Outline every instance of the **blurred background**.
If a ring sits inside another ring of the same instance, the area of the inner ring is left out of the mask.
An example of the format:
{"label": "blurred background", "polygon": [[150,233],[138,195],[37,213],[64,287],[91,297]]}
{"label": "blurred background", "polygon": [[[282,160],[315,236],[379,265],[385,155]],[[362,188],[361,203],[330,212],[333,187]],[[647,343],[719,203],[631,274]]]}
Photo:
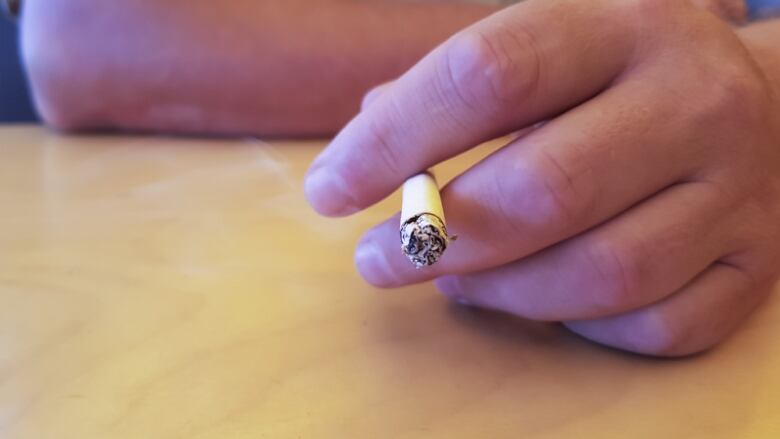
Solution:
{"label": "blurred background", "polygon": [[0,123],[35,121],[37,117],[31,103],[19,56],[17,26],[0,14]]}

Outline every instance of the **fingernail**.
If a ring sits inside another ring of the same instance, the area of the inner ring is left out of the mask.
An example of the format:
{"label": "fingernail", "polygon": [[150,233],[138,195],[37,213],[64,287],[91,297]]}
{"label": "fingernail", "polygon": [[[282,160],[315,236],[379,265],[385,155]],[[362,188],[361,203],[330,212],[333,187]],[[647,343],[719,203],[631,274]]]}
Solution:
{"label": "fingernail", "polygon": [[358,247],[355,254],[355,263],[358,270],[362,277],[368,282],[373,285],[382,287],[391,286],[393,277],[389,265],[381,248],[374,242],[369,240],[361,243]]}
{"label": "fingernail", "polygon": [[321,214],[328,216],[339,216],[352,214],[360,210],[354,203],[344,180],[338,174],[323,167],[313,169],[305,179],[304,186],[305,195],[311,205]]}

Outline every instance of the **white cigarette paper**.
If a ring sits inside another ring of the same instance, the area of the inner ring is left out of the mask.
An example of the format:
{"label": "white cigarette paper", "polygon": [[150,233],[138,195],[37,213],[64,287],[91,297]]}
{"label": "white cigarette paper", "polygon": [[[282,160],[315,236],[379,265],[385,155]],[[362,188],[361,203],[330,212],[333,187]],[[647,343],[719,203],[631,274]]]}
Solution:
{"label": "white cigarette paper", "polygon": [[447,235],[444,213],[438,186],[434,177],[428,171],[409,178],[404,184],[402,189],[403,195],[400,228],[401,248],[403,252],[417,268],[433,265],[438,261],[446,249],[451,238]]}

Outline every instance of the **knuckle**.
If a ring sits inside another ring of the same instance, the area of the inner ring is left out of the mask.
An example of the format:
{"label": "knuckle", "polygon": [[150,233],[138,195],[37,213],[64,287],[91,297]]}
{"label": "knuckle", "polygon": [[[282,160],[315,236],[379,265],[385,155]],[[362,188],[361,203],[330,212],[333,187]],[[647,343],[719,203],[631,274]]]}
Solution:
{"label": "knuckle", "polygon": [[389,86],[390,84],[386,83],[374,87],[369,90],[363,95],[360,106],[360,112],[364,111],[378,98],[382,95]]}
{"label": "knuckle", "polygon": [[[394,119],[391,117],[386,118],[371,118],[367,120],[364,131],[367,141],[367,148],[370,144],[370,149],[373,154],[372,158],[378,162],[380,166],[371,168],[373,172],[380,169],[383,174],[394,176],[402,175],[402,171],[400,167],[403,161],[400,153],[395,146],[396,142],[389,140],[395,137],[393,131],[395,124],[386,122]],[[361,187],[361,182],[364,182],[365,176],[357,175],[357,173],[345,173],[344,177],[348,180],[347,183],[351,185],[350,187]],[[354,157],[354,159],[359,159],[359,157]],[[410,161],[408,157],[406,161]],[[355,181],[348,181],[354,179]]]}
{"label": "knuckle", "polygon": [[509,230],[513,236],[522,236],[524,229],[522,226],[524,216],[527,215],[524,208],[525,204],[522,201],[523,184],[519,184],[511,178],[507,178],[499,173],[494,173],[492,181],[493,183],[493,190],[489,190],[484,193],[494,196],[492,200],[495,206],[494,219],[497,224],[502,224],[504,229]]}
{"label": "knuckle", "polygon": [[535,92],[539,80],[540,58],[536,43],[531,32],[519,29],[496,28],[488,31],[476,29],[456,36],[447,49],[446,63],[448,81],[461,98],[482,107],[492,107],[496,105],[526,99]]}
{"label": "knuckle", "polygon": [[559,234],[561,230],[568,230],[574,225],[583,209],[583,201],[588,197],[580,197],[575,188],[573,177],[561,161],[546,152],[532,157],[522,156],[513,159],[506,172],[496,172],[492,174],[492,185],[486,193],[491,194],[491,202],[495,204],[495,218],[520,235],[527,234],[527,226],[544,229],[553,234]]}
{"label": "knuckle", "polygon": [[751,72],[746,72],[741,70],[730,70],[720,73],[713,82],[713,87],[715,98],[716,106],[724,108],[740,114],[752,113],[755,109],[761,107],[757,105],[766,94],[756,79]]}
{"label": "knuckle", "polygon": [[640,259],[636,252],[628,246],[604,240],[595,242],[585,246],[584,255],[586,269],[588,274],[586,278],[589,282],[590,299],[594,306],[606,313],[613,313],[636,305],[641,302],[640,290],[641,282]]}
{"label": "knuckle", "polygon": [[503,229],[510,230],[513,235],[521,234],[522,230],[520,226],[521,217],[518,214],[516,195],[514,187],[509,191],[503,189],[506,185],[503,178],[497,177],[493,179],[494,185],[497,189],[486,192],[491,194],[495,197],[491,200],[494,204],[495,208],[493,212],[495,223],[501,225]]}
{"label": "knuckle", "polygon": [[575,182],[575,177],[566,164],[551,153],[543,150],[536,157],[528,173],[530,180],[536,184],[539,196],[536,202],[537,212],[540,216],[540,220],[548,224],[556,224],[563,228],[570,228],[576,223],[583,211],[584,200],[588,197],[581,197]]}
{"label": "knuckle", "polygon": [[780,249],[767,247],[764,240],[757,235],[749,245],[754,246],[749,250],[735,252],[719,260],[718,264],[722,267],[731,269],[733,275],[739,277],[744,289],[748,294],[743,298],[747,299],[752,298],[759,300],[770,291],[780,273],[776,263],[780,254]]}
{"label": "knuckle", "polygon": [[707,83],[706,88],[703,92],[704,102],[701,107],[700,122],[709,126],[723,126],[723,121],[732,121],[731,127],[735,124],[753,127],[757,121],[766,117],[766,110],[769,106],[768,98],[770,94],[762,80],[752,72],[742,68],[729,67],[719,70]]}

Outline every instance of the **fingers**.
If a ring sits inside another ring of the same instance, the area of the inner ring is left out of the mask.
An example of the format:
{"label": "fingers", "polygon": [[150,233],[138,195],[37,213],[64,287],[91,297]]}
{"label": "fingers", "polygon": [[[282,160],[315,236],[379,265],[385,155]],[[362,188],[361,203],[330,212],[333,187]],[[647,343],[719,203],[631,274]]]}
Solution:
{"label": "fingers", "polygon": [[571,321],[564,323],[570,330],[598,343],[637,353],[660,356],[675,356],[688,355],[709,349],[731,333],[769,293],[771,283],[767,281],[756,282],[750,273],[739,267],[718,262],[714,264],[707,270],[678,292],[664,300],[644,308],[628,313],[596,320]]}
{"label": "fingers", "polygon": [[430,54],[394,83],[392,90],[383,94],[352,120],[315,162],[306,179],[306,194],[314,208],[324,215],[345,215],[369,206],[391,193],[408,177],[480,143],[526,126],[577,105],[605,88],[623,69],[632,51],[632,26],[588,2],[572,0],[542,1],[532,0],[504,10],[459,33]]}
{"label": "fingers", "polygon": [[584,234],[525,259],[494,269],[472,274],[449,276],[436,281],[439,288],[448,296],[482,307],[500,310],[535,320],[562,320],[595,318],[619,313],[660,300],[683,286],[725,253],[733,243],[724,238],[724,230],[728,224],[722,217],[723,206],[720,191],[705,183],[688,183],[672,187],[621,216]]}
{"label": "fingers", "polygon": [[[363,250],[358,259],[359,269],[370,282],[382,286],[393,286],[427,280],[446,274],[471,272],[507,263],[534,253],[611,218],[639,201],[688,176],[698,165],[696,139],[685,139],[683,127],[687,120],[673,101],[651,98],[659,93],[642,81],[629,81],[614,88],[556,119],[495,153],[453,181],[442,190],[442,197],[450,231],[460,237],[437,264],[424,270],[417,270],[398,254],[398,221],[394,219],[368,232],[361,245],[377,247],[373,250]],[[636,102],[655,102],[638,112]],[[372,255],[383,260],[374,264],[367,256]],[[669,113],[677,114],[670,120]]]}

